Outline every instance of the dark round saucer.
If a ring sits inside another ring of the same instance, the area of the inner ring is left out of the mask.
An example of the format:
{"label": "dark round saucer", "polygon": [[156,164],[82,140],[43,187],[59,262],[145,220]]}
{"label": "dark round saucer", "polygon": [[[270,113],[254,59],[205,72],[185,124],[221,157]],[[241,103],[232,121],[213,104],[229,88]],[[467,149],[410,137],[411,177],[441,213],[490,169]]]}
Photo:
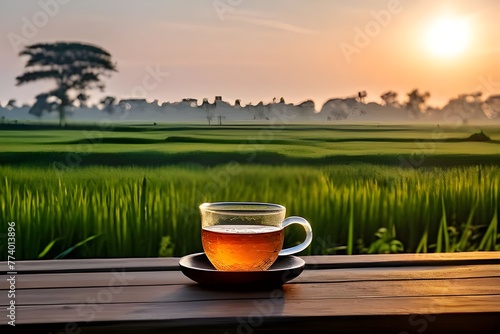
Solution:
{"label": "dark round saucer", "polygon": [[181,258],[179,264],[184,275],[204,286],[222,289],[261,289],[279,286],[295,278],[301,274],[306,263],[301,258],[294,256],[280,256],[268,270],[262,271],[219,271],[215,269],[208,259],[205,253],[196,253]]}

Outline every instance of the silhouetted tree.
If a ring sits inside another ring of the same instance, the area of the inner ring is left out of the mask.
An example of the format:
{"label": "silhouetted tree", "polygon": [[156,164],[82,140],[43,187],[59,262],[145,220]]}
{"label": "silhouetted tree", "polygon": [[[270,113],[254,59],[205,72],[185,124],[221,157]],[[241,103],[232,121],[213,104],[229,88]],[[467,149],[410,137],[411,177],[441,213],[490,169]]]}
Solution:
{"label": "silhouetted tree", "polygon": [[365,101],[366,95],[367,97],[367,92],[365,91],[359,91],[358,94],[359,101],[360,103],[364,103]]}
{"label": "silhouetted tree", "polygon": [[218,120],[218,124],[221,125],[222,125],[222,119],[225,119],[226,117],[222,115],[219,115],[217,116]]}
{"label": "silhouetted tree", "polygon": [[297,107],[296,105],[296,109],[298,109],[297,113],[302,116],[310,116],[314,115],[315,111],[315,104],[313,100],[308,100],[301,102]]}
{"label": "silhouetted tree", "polygon": [[52,101],[48,94],[38,94],[40,95],[36,96],[36,101],[31,108],[30,107],[29,113],[38,117],[39,118],[42,116],[44,111],[46,111],[51,112],[57,110],[58,106],[57,102]]}
{"label": "silhouetted tree", "polygon": [[206,118],[208,122],[208,125],[211,125],[211,123],[215,116],[214,114],[216,105],[215,101],[214,104],[210,104],[207,98],[204,98],[201,106],[199,107],[201,108],[205,111],[206,115]]}
{"label": "silhouetted tree", "polygon": [[11,110],[15,108],[16,108],[16,106],[17,100],[15,99],[10,99],[6,105],[6,109]]}
{"label": "silhouetted tree", "polygon": [[271,107],[271,105],[265,105],[263,101],[261,101],[255,106],[254,110],[254,114],[256,119],[268,119],[270,113]]}
{"label": "silhouetted tree", "polygon": [[500,115],[500,95],[491,95],[482,105],[482,110],[486,117],[490,119],[494,119],[499,117]]}
{"label": "silhouetted tree", "polygon": [[461,94],[456,98],[450,99],[446,106],[445,105],[441,111],[445,117],[450,118],[456,119],[457,117],[461,119],[463,124],[468,123],[469,119],[480,118],[486,118],[487,116],[484,111],[483,105],[483,101],[481,100],[482,92],[474,92],[476,93],[465,94]]}
{"label": "silhouetted tree", "polygon": [[111,114],[112,113],[114,112],[116,104],[116,98],[112,96],[106,96],[105,98],[101,99],[100,103],[103,108],[103,110]]}
{"label": "silhouetted tree", "polygon": [[320,112],[325,115],[327,115],[327,120],[342,120],[346,119],[356,111],[358,110],[357,105],[358,103],[354,97],[352,98],[342,99],[336,98],[328,100],[322,107]]}
{"label": "silhouetted tree", "polygon": [[413,91],[408,94],[408,100],[407,105],[406,105],[408,110],[413,116],[417,117],[422,113],[425,108],[425,104],[426,100],[431,96],[428,92],[423,93],[419,93],[418,89],[414,89]]}
{"label": "silhouetted tree", "polygon": [[386,106],[398,106],[397,98],[398,94],[396,92],[392,91],[389,91],[381,95],[381,98]]}
{"label": "silhouetted tree", "polygon": [[103,91],[105,87],[101,80],[103,76],[108,76],[116,70],[116,66],[111,60],[111,55],[101,48],[93,45],[74,42],[58,42],[54,43],[41,43],[28,46],[18,55],[29,57],[25,66],[26,72],[16,78],[18,85],[45,79],[54,80],[56,84],[56,88],[46,93],[36,96],[41,105],[43,98],[48,103],[55,103],[59,112],[60,126],[65,126],[65,109],[78,103],[83,104],[88,100],[87,90],[97,88]]}

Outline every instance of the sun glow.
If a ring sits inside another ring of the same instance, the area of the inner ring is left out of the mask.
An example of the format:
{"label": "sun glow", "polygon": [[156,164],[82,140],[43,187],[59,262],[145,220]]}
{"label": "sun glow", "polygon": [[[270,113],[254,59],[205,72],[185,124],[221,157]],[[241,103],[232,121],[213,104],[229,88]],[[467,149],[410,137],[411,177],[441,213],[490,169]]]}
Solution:
{"label": "sun glow", "polygon": [[442,18],[430,25],[427,34],[427,46],[430,52],[435,55],[448,58],[456,56],[463,53],[468,45],[470,32],[469,26],[465,20],[456,18]]}

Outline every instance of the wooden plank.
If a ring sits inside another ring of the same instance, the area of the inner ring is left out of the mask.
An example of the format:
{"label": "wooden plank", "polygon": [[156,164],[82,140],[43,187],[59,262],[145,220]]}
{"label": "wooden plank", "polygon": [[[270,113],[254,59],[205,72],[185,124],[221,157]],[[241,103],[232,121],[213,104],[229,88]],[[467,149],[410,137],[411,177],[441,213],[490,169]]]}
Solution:
{"label": "wooden plank", "polygon": [[[89,302],[113,304],[118,303],[144,303],[200,301],[215,300],[256,299],[268,298],[272,290],[248,292],[226,291],[211,291],[194,284],[190,285],[141,286],[106,287],[39,289],[23,289],[16,294],[16,302],[17,306],[38,305],[67,305],[84,304]],[[336,283],[288,284],[281,289],[285,299],[297,301],[331,299],[361,299],[381,297],[412,297],[439,296],[500,295],[500,277],[494,278],[464,279],[421,281],[369,281]],[[7,306],[9,302],[6,293],[0,293],[0,306]]]}
{"label": "wooden plank", "polygon": [[409,267],[362,268],[350,269],[305,270],[300,276],[293,280],[294,283],[330,282],[366,280],[423,280],[463,278],[500,277],[500,265],[470,265],[468,266],[447,266],[443,267],[435,266]]}
{"label": "wooden plank", "polygon": [[[137,271],[154,271],[179,270],[179,258],[113,258],[109,259],[83,259],[47,260],[25,261],[16,261],[16,272],[23,274],[30,274],[43,272],[48,273],[67,273],[74,272],[78,273],[87,272],[103,272],[116,270]],[[5,274],[7,266],[6,262],[0,262],[0,274]]]}
{"label": "wooden plank", "polygon": [[343,256],[311,256],[303,257],[306,262],[306,268],[311,269],[322,269],[347,268],[408,266],[436,266],[484,264],[500,264],[500,252],[464,252],[462,253],[440,253],[418,254],[380,254]]}
{"label": "wooden plank", "polygon": [[331,333],[402,334],[419,333],[432,334],[437,333],[441,334],[446,333],[454,334],[461,333],[487,333],[498,334],[500,327],[500,317],[495,313],[476,313],[472,314],[439,314],[439,316],[423,314],[386,316],[348,316],[326,317],[279,317],[253,318],[247,319],[241,318],[228,321],[223,319],[197,319],[158,321],[91,322],[83,323],[20,325],[16,326],[19,331],[26,332],[54,333],[105,334],[113,333],[128,334],[136,333],[161,334],[169,333],[184,334],[200,333],[209,334],[257,333],[262,334],[291,333]]}
{"label": "wooden plank", "polygon": [[[490,264],[500,264],[500,252],[465,252],[463,253],[441,253],[419,254],[389,254],[359,255],[347,256],[343,255],[327,256],[304,256],[303,258],[306,262],[306,266],[310,269],[339,268],[355,268],[389,266],[422,266],[445,265]],[[20,261],[16,263],[17,271],[24,274],[44,272],[98,272],[114,270],[141,271],[154,271],[177,270],[179,258],[115,258],[113,259],[83,259]],[[6,274],[6,262],[0,262],[0,274]]]}
{"label": "wooden plank", "polygon": [[[427,297],[396,297],[356,299],[349,298],[323,299],[320,303],[316,300],[290,301],[279,297],[280,290],[276,290],[266,299],[217,300],[186,302],[130,303],[69,305],[20,306],[16,308],[16,324],[22,324],[35,323],[39,324],[46,323],[91,322],[155,321],[196,319],[200,324],[207,323],[212,319],[236,323],[237,319],[250,319],[258,317],[263,321],[269,317],[283,318],[298,317],[322,317],[392,315],[435,314],[490,313],[500,313],[500,295]],[[6,319],[7,312],[6,308],[0,308],[0,317]]]}
{"label": "wooden plank", "polygon": [[[298,277],[291,283],[309,283],[359,281],[380,280],[428,280],[439,279],[496,277],[500,277],[500,265],[467,265],[469,266],[425,267],[401,267],[373,268],[341,269],[306,270]],[[117,272],[87,273],[74,274],[70,273],[20,275],[16,275],[16,289],[47,288],[84,287],[106,287],[110,285],[119,286],[186,284],[194,283],[179,271],[139,272]],[[6,276],[0,276],[0,289],[7,289]]]}
{"label": "wooden plank", "polygon": [[[84,287],[101,286],[99,287],[118,286],[159,285],[180,284],[190,284],[194,282],[186,277],[179,271],[147,272],[130,272],[116,271],[114,272],[80,273],[67,273],[16,275],[16,289],[19,290],[33,288]],[[1,275],[0,278],[0,290],[5,290],[7,287],[6,276]]]}

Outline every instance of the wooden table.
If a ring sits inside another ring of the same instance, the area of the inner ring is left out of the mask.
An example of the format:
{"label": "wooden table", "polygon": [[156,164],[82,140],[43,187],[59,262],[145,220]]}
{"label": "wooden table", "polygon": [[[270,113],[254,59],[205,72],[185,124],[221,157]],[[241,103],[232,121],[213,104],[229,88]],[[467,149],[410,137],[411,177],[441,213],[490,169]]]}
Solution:
{"label": "wooden table", "polygon": [[485,252],[479,253],[336,256],[306,256],[306,269],[299,277],[280,288],[254,292],[216,291],[204,289],[184,276],[179,270],[177,258],[63,260],[45,261],[26,261],[16,263],[15,288],[15,328],[8,325],[9,288],[6,262],[1,263],[0,305],[1,333],[26,331],[40,333],[154,333],[237,333],[298,332],[437,333],[487,332],[500,333],[500,253]]}

